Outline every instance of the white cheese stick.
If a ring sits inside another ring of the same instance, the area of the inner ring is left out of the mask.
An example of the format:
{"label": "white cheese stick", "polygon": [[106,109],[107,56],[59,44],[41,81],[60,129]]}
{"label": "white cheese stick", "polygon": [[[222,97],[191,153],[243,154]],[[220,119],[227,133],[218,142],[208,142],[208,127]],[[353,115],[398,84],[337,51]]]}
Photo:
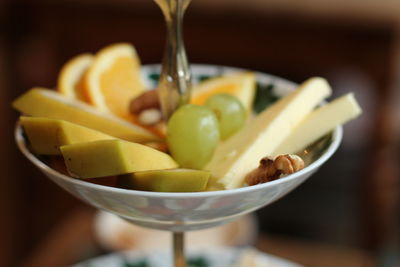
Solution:
{"label": "white cheese stick", "polygon": [[230,189],[240,187],[243,183],[246,174],[257,167],[261,158],[271,155],[277,148],[293,131],[300,122],[325,98],[331,94],[331,89],[326,80],[322,78],[311,78],[302,84],[299,88],[280,100],[260,114],[237,133],[226,141],[219,144],[211,161],[207,165],[205,169],[210,170],[213,176],[218,178],[219,182],[223,184],[226,189]]}
{"label": "white cheese stick", "polygon": [[345,123],[361,114],[361,109],[351,92],[317,109],[308,115],[290,135],[274,152],[274,156],[285,154],[292,154],[298,152],[331,131],[337,126]]}

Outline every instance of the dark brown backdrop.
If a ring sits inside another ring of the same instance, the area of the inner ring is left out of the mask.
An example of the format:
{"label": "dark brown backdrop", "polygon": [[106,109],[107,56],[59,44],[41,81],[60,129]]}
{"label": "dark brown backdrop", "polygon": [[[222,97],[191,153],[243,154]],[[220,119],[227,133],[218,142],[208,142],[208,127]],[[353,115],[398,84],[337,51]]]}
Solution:
{"label": "dark brown backdrop", "polygon": [[[351,83],[361,88],[365,81],[373,97],[366,121],[365,141],[355,146],[343,146],[331,161],[307,183],[284,199],[258,213],[263,230],[273,233],[348,245],[377,248],[382,240],[386,220],[391,216],[391,210],[383,211],[381,207],[393,202],[378,197],[389,192],[396,194],[390,186],[396,181],[395,174],[384,168],[389,176],[383,187],[375,178],[382,176],[382,172],[374,174],[376,158],[372,159],[371,155],[381,155],[378,159],[388,160],[383,151],[388,145],[387,130],[390,124],[387,119],[387,105],[389,86],[392,80],[393,46],[396,39],[395,26],[389,22],[314,17],[259,10],[221,8],[209,9],[198,2],[189,8],[185,21],[185,37],[188,54],[192,62],[237,66],[267,72],[300,82],[311,76],[320,75],[328,78],[334,86],[343,84],[343,78],[351,91]],[[126,41],[135,45],[144,64],[160,62],[164,43],[164,26],[161,13],[152,1],[35,1],[1,1],[0,22],[0,52],[1,120],[2,130],[0,134],[1,155],[0,202],[0,266],[13,266],[30,253],[51,228],[75,207],[83,205],[48,180],[23,158],[14,145],[12,130],[18,114],[10,109],[10,101],[33,86],[55,87],[59,69],[66,60],[75,55],[85,52],[93,52],[110,43]],[[342,92],[335,87],[336,93]]]}

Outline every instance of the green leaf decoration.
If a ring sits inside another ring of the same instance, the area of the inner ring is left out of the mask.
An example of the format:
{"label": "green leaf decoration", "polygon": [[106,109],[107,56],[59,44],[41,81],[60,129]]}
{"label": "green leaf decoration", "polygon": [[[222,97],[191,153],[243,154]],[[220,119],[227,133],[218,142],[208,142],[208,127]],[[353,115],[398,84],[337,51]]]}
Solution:
{"label": "green leaf decoration", "polygon": [[125,262],[123,263],[122,267],[150,267],[150,266],[147,262],[146,260],[144,260],[137,262],[133,263]]}
{"label": "green leaf decoration", "polygon": [[279,99],[276,95],[273,94],[273,90],[274,86],[273,84],[263,85],[257,82],[256,89],[256,94],[255,99],[253,105],[253,109],[255,113],[259,113],[261,112]]}
{"label": "green leaf decoration", "polygon": [[199,82],[202,82],[211,78],[213,78],[213,76],[207,75],[199,75],[197,78]]}
{"label": "green leaf decoration", "polygon": [[[210,264],[205,258],[200,256],[201,257],[196,257],[187,259],[187,266],[190,267],[208,267],[211,265]],[[154,266],[150,266],[148,262],[145,259],[140,261],[135,262],[131,262],[127,261],[123,262],[122,266],[120,267],[156,267]]]}
{"label": "green leaf decoration", "polygon": [[187,261],[187,263],[188,267],[209,267],[210,265],[208,261],[203,257],[197,257],[195,258],[189,258]]}
{"label": "green leaf decoration", "polygon": [[158,73],[152,73],[148,75],[148,78],[154,82],[154,83],[158,83],[158,82],[160,78],[160,74]]}

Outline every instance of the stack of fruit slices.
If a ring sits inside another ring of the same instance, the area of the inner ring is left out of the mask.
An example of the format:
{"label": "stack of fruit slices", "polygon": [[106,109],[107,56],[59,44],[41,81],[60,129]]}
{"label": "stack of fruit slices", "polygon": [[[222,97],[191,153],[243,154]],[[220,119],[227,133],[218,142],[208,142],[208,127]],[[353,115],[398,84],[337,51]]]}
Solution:
{"label": "stack of fruit slices", "polygon": [[[86,54],[76,57],[65,64],[60,73],[57,91],[35,87],[14,101],[12,106],[25,115],[19,118],[33,153],[48,158],[54,168],[71,176],[93,182],[106,181],[106,184],[133,189],[166,192],[191,192],[207,190],[211,178],[225,190],[243,186],[246,174],[256,168],[261,158],[268,156],[273,158],[281,154],[294,153],[307,146],[339,125],[359,115],[361,111],[351,93],[321,107],[317,105],[332,93],[328,83],[322,78],[309,79],[292,92],[255,116],[252,111],[256,87],[255,73],[235,73],[228,76],[211,78],[193,87],[191,103],[181,107],[173,114],[167,123],[159,115],[156,122],[148,123],[141,121],[141,114],[150,110],[160,113],[157,104],[131,113],[132,103],[148,97],[140,72],[140,61],[133,46],[125,43],[112,45],[101,50],[95,55]],[[151,103],[156,103],[158,99],[152,99]]]}

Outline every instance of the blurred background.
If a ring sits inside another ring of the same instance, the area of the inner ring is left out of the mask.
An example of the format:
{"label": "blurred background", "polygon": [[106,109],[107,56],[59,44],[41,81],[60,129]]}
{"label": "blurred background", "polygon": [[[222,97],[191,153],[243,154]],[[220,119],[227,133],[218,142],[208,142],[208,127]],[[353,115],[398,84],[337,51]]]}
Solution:
{"label": "blurred background", "polygon": [[[400,2],[396,0],[201,0],[193,0],[185,16],[184,34],[188,56],[191,62],[234,66],[266,72],[300,82],[312,76],[325,76],[333,87],[335,97],[349,91],[354,92],[364,111],[362,116],[345,127],[345,136],[343,144],[333,158],[315,175],[298,189],[279,201],[256,212],[260,231],[254,243],[261,250],[311,266],[399,266],[399,241],[400,91],[399,84],[400,42]],[[10,106],[11,101],[33,86],[55,87],[59,68],[70,58],[84,52],[95,52],[106,45],[117,42],[129,42],[134,44],[144,64],[160,62],[164,45],[165,29],[162,14],[152,0],[1,0],[0,5],[0,72],[1,130],[0,229],[0,266],[62,266],[103,251],[95,243],[92,234],[93,209],[75,199],[46,178],[18,152],[13,140],[13,127],[18,115]]]}

